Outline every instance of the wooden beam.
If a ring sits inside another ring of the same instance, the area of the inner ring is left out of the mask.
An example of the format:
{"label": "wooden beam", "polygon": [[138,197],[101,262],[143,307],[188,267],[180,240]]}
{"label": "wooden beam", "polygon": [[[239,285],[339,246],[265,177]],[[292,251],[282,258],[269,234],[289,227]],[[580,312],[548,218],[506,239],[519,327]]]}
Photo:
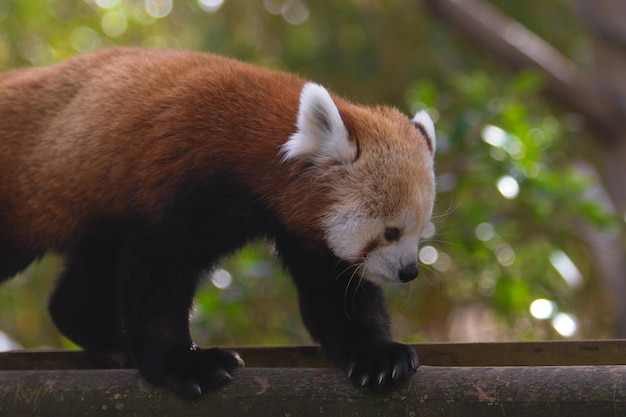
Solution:
{"label": "wooden beam", "polygon": [[[451,367],[466,366],[562,366],[601,365],[626,365],[626,340],[588,340],[580,341],[525,342],[509,343],[429,343],[413,345],[417,352],[421,363],[425,365]],[[288,368],[301,367],[315,368],[332,367],[317,346],[302,346],[300,347],[234,347],[249,367],[273,368],[278,367]],[[0,370],[30,370],[97,369],[102,367],[82,351],[47,351],[17,351],[0,353]]]}
{"label": "wooden beam", "polygon": [[626,414],[626,340],[605,340],[601,341],[427,344],[414,345],[423,364],[409,383],[388,391],[369,391],[353,387],[344,374],[330,365],[317,347],[237,347],[249,367],[235,371],[233,381],[218,391],[206,395],[197,401],[184,401],[169,392],[152,386],[141,379],[135,369],[99,370],[99,365],[82,352],[52,351],[25,351],[0,353],[0,416],[35,416],[64,417],[69,415],[110,416],[263,416],[439,416],[452,415],[475,416],[621,416]]}
{"label": "wooden beam", "polygon": [[37,416],[60,417],[86,415],[94,417],[135,416],[239,417],[244,416],[325,416],[534,416],[592,416],[597,417],[626,415],[626,366],[540,367],[438,367],[422,366],[407,384],[392,390],[377,393],[353,387],[342,372],[334,369],[252,368],[236,370],[233,381],[218,391],[206,395],[196,401],[185,401],[168,392],[145,383],[134,370],[0,371],[0,416]]}

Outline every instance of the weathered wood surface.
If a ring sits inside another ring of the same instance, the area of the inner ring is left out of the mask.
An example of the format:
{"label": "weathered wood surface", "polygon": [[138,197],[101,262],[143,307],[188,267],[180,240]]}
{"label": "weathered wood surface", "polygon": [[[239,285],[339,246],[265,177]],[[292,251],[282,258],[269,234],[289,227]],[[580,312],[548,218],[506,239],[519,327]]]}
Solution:
{"label": "weathered wood surface", "polygon": [[390,391],[375,392],[359,389],[351,385],[343,373],[330,367],[317,347],[237,348],[249,367],[235,371],[233,381],[218,391],[191,402],[182,400],[167,391],[156,388],[143,381],[135,369],[103,370],[82,352],[37,351],[0,353],[0,417],[133,416],[215,416],[285,417],[308,416],[538,416],[626,417],[626,341],[582,341],[574,342],[443,344],[421,344],[415,346],[423,365],[408,383]]}
{"label": "weathered wood surface", "polygon": [[5,371],[0,373],[0,416],[45,416],[52,417],[83,416],[175,416],[249,417],[344,416],[527,416],[540,417],[577,416],[626,416],[626,366],[538,367],[438,367],[422,366],[407,385],[385,392],[369,392],[350,386],[342,372],[333,369],[289,368],[247,368],[236,371],[234,380],[222,389],[194,401],[184,401],[165,391],[153,387],[142,381],[134,370]]}
{"label": "weathered wood surface", "polygon": [[[590,340],[584,341],[530,342],[506,343],[430,343],[413,345],[418,354],[421,364],[435,366],[564,366],[589,365],[626,365],[626,340]],[[270,368],[279,367],[287,368],[300,367],[319,368],[332,367],[318,347],[310,346],[300,347],[233,347],[242,356],[248,367]],[[97,369],[101,366],[83,352],[77,351],[14,351],[0,353],[0,370],[32,370]]]}

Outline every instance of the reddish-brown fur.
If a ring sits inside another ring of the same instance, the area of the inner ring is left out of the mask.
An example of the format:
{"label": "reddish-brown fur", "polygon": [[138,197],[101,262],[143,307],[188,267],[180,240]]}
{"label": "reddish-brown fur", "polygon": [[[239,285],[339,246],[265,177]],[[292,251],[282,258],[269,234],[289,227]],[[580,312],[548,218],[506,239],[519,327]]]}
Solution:
{"label": "reddish-brown fur", "polygon": [[[225,171],[231,172],[260,193],[300,233],[309,230],[320,233],[315,224],[325,198],[325,191],[290,174],[291,167],[280,164],[279,146],[294,132],[299,95],[304,81],[289,74],[270,71],[214,55],[129,49],[110,49],[95,54],[77,57],[56,66],[12,71],[0,77],[0,175],[0,233],[18,246],[40,250],[63,247],[77,238],[92,219],[123,214],[136,213],[156,219],[175,189],[187,180]],[[290,193],[289,189],[307,189],[307,193]],[[350,104],[338,100],[346,112]],[[282,98],[268,103],[267,96]]]}
{"label": "reddish-brown fur", "polygon": [[[297,285],[303,322],[332,359],[359,385],[386,386],[408,378],[419,365],[411,347],[392,342],[382,291],[375,283],[409,281],[417,275],[417,242],[430,215],[434,197],[432,154],[435,142],[396,109],[360,107],[318,89],[311,108],[316,132],[300,141],[328,141],[338,160],[316,159],[316,155],[287,156],[283,146],[300,127],[299,117],[305,80],[289,74],[268,70],[209,54],[124,48],[80,56],[51,67],[16,70],[0,75],[0,282],[23,269],[28,263],[50,249],[68,253],[68,262],[48,306],[54,321],[64,334],[109,365],[124,360],[136,365],[145,378],[190,398],[225,383],[241,360],[230,351],[195,349],[188,331],[188,314],[200,270],[213,267],[219,259],[254,238],[273,238],[279,257]],[[352,279],[363,264],[373,266],[375,281]],[[335,119],[333,136],[324,130]],[[388,230],[397,232],[394,238],[384,238]]]}

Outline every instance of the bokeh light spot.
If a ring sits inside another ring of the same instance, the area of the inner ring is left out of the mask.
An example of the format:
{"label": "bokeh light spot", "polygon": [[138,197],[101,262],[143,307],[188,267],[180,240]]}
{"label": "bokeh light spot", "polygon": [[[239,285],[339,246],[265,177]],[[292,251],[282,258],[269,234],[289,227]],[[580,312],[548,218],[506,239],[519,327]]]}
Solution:
{"label": "bokeh light spot", "polygon": [[577,320],[575,316],[570,314],[562,313],[558,313],[552,321],[552,325],[557,332],[562,336],[567,337],[572,337],[577,332],[578,326]]}
{"label": "bokeh light spot", "polygon": [[475,227],[475,234],[478,239],[482,241],[488,241],[492,239],[495,235],[495,232],[493,226],[489,223],[482,223]]}
{"label": "bokeh light spot", "polygon": [[232,281],[232,276],[227,270],[223,269],[216,269],[213,273],[211,277],[211,281],[214,286],[220,289],[226,289],[231,285]]}
{"label": "bokeh light spot", "polygon": [[419,250],[419,259],[423,264],[428,265],[434,265],[437,260],[439,255],[437,249],[432,246],[425,246]]}
{"label": "bokeh light spot", "polygon": [[224,2],[224,0],[198,0],[198,4],[201,9],[208,12],[213,12],[219,10],[222,6]]}
{"label": "bokeh light spot", "polygon": [[145,5],[147,13],[152,17],[157,18],[163,18],[169,15],[172,10],[173,6],[173,0],[146,0]]}
{"label": "bokeh light spot", "polygon": [[101,20],[101,27],[104,33],[108,36],[114,38],[122,36],[126,31],[128,26],[128,22],[125,15],[118,11],[109,11],[104,14]]}
{"label": "bokeh light spot", "polygon": [[517,197],[519,193],[519,185],[517,181],[512,177],[507,175],[499,178],[496,185],[498,190],[502,195],[504,197],[508,199],[513,199]]}
{"label": "bokeh light spot", "polygon": [[530,312],[533,317],[543,320],[552,317],[556,311],[556,306],[554,302],[546,299],[536,299],[531,303],[530,308]]}

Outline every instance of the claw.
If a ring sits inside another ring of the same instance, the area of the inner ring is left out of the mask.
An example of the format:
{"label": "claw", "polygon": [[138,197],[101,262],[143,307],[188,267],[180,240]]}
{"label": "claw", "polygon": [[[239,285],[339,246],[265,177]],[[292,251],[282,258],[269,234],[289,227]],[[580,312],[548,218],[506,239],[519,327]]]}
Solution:
{"label": "claw", "polygon": [[355,368],[355,364],[353,363],[348,367],[347,376],[348,374],[348,378],[351,378]]}
{"label": "claw", "polygon": [[365,375],[367,376],[362,377],[361,382],[360,380],[360,384],[363,388],[364,387],[368,384],[369,380],[369,376]]}
{"label": "claw", "polygon": [[417,357],[413,357],[411,360],[411,367],[414,371],[415,370],[419,367],[419,361]]}
{"label": "claw", "polygon": [[392,374],[391,376],[393,381],[396,381],[398,376],[398,368],[396,367],[392,370]]}
{"label": "claw", "polygon": [[377,381],[378,385],[382,385],[385,379],[385,372],[381,372],[378,377]]}
{"label": "claw", "polygon": [[177,394],[186,399],[193,399],[199,397],[202,393],[202,389],[196,381],[192,380],[184,380],[174,383],[172,388]]}
{"label": "claw", "polygon": [[245,367],[245,363],[241,357],[237,352],[233,352],[235,359],[240,367]]}

